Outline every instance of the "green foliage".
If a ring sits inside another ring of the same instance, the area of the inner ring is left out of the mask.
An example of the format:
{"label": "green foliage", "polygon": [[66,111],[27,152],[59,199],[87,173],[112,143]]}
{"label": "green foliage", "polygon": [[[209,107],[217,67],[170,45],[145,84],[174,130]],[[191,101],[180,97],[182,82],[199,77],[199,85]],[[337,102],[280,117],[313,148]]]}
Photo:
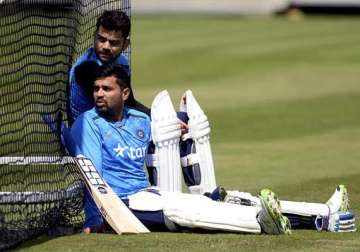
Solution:
{"label": "green foliage", "polygon": [[[180,96],[187,89],[192,89],[196,97],[209,116],[212,127],[212,144],[218,182],[227,188],[244,190],[256,193],[263,187],[270,187],[283,199],[305,201],[325,202],[340,182],[346,184],[350,194],[351,204],[358,217],[360,213],[359,165],[360,157],[360,92],[359,77],[360,61],[359,57],[360,47],[359,18],[307,17],[296,22],[283,18],[201,17],[188,16],[168,17],[144,17],[134,16],[133,20],[132,43],[132,62],[133,78],[136,97],[149,105],[157,92],[165,88],[169,90],[175,106],[179,103]],[[77,235],[55,239],[44,237],[24,244],[21,250],[33,251],[251,251],[356,251],[360,246],[359,234],[338,234],[308,231],[294,231],[292,236],[268,236],[264,235],[151,233],[147,235],[130,236],[102,235]]]}

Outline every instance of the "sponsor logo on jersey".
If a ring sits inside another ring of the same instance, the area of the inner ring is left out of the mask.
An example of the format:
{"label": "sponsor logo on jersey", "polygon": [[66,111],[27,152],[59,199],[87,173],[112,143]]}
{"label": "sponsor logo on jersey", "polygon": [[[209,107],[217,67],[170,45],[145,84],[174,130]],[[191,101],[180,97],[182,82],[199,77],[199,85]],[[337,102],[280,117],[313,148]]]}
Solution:
{"label": "sponsor logo on jersey", "polygon": [[133,160],[145,157],[146,151],[146,147],[138,147],[136,148],[127,146],[123,147],[119,143],[117,147],[113,149],[115,151],[116,155],[116,156],[120,156],[123,158],[127,158],[127,157]]}

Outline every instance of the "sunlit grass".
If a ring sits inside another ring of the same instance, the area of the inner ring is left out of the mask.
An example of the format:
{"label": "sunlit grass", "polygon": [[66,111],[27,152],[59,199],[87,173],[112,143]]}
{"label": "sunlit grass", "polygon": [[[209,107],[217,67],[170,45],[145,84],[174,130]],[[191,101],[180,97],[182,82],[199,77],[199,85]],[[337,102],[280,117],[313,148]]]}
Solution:
{"label": "sunlit grass", "polygon": [[[227,188],[245,190],[255,194],[263,187],[270,187],[283,199],[305,201],[325,202],[339,183],[347,184],[352,205],[358,216],[360,212],[360,167],[360,87],[359,83],[360,47],[359,18],[307,18],[294,22],[281,18],[203,17],[185,16],[141,17],[133,16],[132,49],[133,86],[137,98],[149,105],[156,93],[165,88],[169,90],[176,108],[185,89],[192,89],[209,118],[212,128],[212,144],[218,182]],[[355,251],[360,247],[359,234],[335,234],[308,230],[304,231],[294,231],[292,236],[241,235],[231,234],[191,234],[153,233],[146,235],[131,236],[101,235],[76,235],[58,238],[43,237],[23,245],[21,250],[32,251],[248,251]]]}

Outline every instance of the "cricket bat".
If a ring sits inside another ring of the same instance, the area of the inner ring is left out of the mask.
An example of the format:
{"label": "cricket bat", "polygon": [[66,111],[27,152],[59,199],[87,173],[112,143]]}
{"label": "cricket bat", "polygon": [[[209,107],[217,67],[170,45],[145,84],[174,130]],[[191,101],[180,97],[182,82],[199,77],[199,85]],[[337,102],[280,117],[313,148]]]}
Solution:
{"label": "cricket bat", "polygon": [[107,183],[102,179],[100,175],[95,168],[91,160],[83,156],[79,156],[74,159],[76,164],[89,191],[91,194],[93,199],[100,211],[103,217],[115,231],[118,235],[129,233],[131,234],[146,233],[150,232],[137,218],[128,208],[115,193]]}

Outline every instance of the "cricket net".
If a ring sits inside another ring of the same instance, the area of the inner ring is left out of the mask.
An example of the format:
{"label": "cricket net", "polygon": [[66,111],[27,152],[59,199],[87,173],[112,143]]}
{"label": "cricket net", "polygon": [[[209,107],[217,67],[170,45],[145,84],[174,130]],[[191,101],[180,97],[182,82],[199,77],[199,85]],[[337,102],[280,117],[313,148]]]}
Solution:
{"label": "cricket net", "polygon": [[[42,114],[54,116],[61,112],[66,122],[66,113],[68,73],[72,64],[88,47],[92,46],[96,19],[105,10],[121,9],[130,16],[130,0],[1,0],[0,5],[0,108],[0,245],[0,250],[6,249],[34,237],[59,230],[79,229],[83,221],[82,205],[83,186],[72,159],[66,156],[58,137],[42,120]],[[131,54],[129,48],[126,54]]]}

